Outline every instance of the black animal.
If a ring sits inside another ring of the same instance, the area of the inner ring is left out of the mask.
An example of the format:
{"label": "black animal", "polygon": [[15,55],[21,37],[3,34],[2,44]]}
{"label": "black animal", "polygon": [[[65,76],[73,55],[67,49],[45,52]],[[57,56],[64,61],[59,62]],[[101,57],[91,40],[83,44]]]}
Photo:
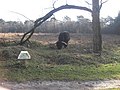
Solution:
{"label": "black animal", "polygon": [[65,31],[63,33],[62,31],[59,35],[58,40],[56,43],[56,45],[58,49],[62,49],[64,47],[65,49],[68,45],[68,41],[70,40],[70,36],[69,32]]}

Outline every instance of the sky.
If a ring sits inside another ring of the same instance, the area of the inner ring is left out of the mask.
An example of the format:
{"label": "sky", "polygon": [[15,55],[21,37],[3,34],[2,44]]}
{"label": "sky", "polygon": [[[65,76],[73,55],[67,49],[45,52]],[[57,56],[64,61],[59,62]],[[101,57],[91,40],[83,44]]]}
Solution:
{"label": "sky", "polygon": [[[53,4],[54,0],[0,0],[1,5],[0,6],[0,18],[4,19],[6,21],[23,21],[23,22],[28,19],[26,19],[26,18],[18,14],[12,12],[16,12],[22,14],[32,20],[36,20],[36,19],[41,17],[48,13],[49,11],[53,9],[52,6],[52,2]],[[100,17],[102,17],[107,18],[105,17],[110,16],[114,18],[118,15],[118,13],[120,10],[120,0],[107,0],[109,1],[104,4],[103,5],[101,10]],[[86,18],[91,19],[91,13],[90,13],[86,11],[70,9],[68,10],[63,10],[59,11],[54,14],[57,19],[59,20],[63,20],[64,15],[65,16],[69,16],[72,20],[76,20],[76,17],[82,15]],[[91,8],[91,5],[88,5],[86,2],[85,4],[85,0],[62,0],[58,0],[55,4],[55,6],[56,8],[62,5],[65,5],[66,3],[72,5],[84,6],[90,8]],[[88,1],[90,4],[92,0],[87,0],[86,1]],[[102,0],[104,1],[106,0]]]}

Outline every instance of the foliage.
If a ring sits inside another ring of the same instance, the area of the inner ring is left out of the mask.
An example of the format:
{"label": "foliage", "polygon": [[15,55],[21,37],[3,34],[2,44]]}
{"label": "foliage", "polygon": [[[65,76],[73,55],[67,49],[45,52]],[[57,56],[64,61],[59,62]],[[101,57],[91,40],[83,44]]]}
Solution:
{"label": "foliage", "polygon": [[119,28],[120,24],[120,13],[118,13],[118,15],[115,19],[109,18],[109,23],[105,28],[104,27],[102,32],[104,33],[115,34],[120,34],[120,26]]}

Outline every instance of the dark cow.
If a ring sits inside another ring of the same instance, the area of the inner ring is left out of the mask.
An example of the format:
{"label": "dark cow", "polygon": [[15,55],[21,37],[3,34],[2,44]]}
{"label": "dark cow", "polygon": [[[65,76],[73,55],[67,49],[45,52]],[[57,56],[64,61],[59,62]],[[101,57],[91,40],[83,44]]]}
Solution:
{"label": "dark cow", "polygon": [[58,49],[62,49],[64,47],[65,49],[68,45],[68,41],[70,40],[70,36],[69,32],[65,31],[63,33],[62,31],[59,35],[58,40],[56,43],[56,45]]}

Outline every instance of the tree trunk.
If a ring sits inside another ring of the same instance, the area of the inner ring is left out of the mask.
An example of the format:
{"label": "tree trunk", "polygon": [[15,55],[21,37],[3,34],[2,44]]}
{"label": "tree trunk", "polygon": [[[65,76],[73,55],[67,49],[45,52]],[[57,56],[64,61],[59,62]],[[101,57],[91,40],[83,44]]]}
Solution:
{"label": "tree trunk", "polygon": [[102,48],[102,38],[101,34],[100,21],[99,17],[100,15],[99,1],[100,0],[92,0],[92,5],[93,3],[92,8],[93,8],[92,17],[92,21],[93,35],[93,51],[94,53],[98,53],[101,54]]}

